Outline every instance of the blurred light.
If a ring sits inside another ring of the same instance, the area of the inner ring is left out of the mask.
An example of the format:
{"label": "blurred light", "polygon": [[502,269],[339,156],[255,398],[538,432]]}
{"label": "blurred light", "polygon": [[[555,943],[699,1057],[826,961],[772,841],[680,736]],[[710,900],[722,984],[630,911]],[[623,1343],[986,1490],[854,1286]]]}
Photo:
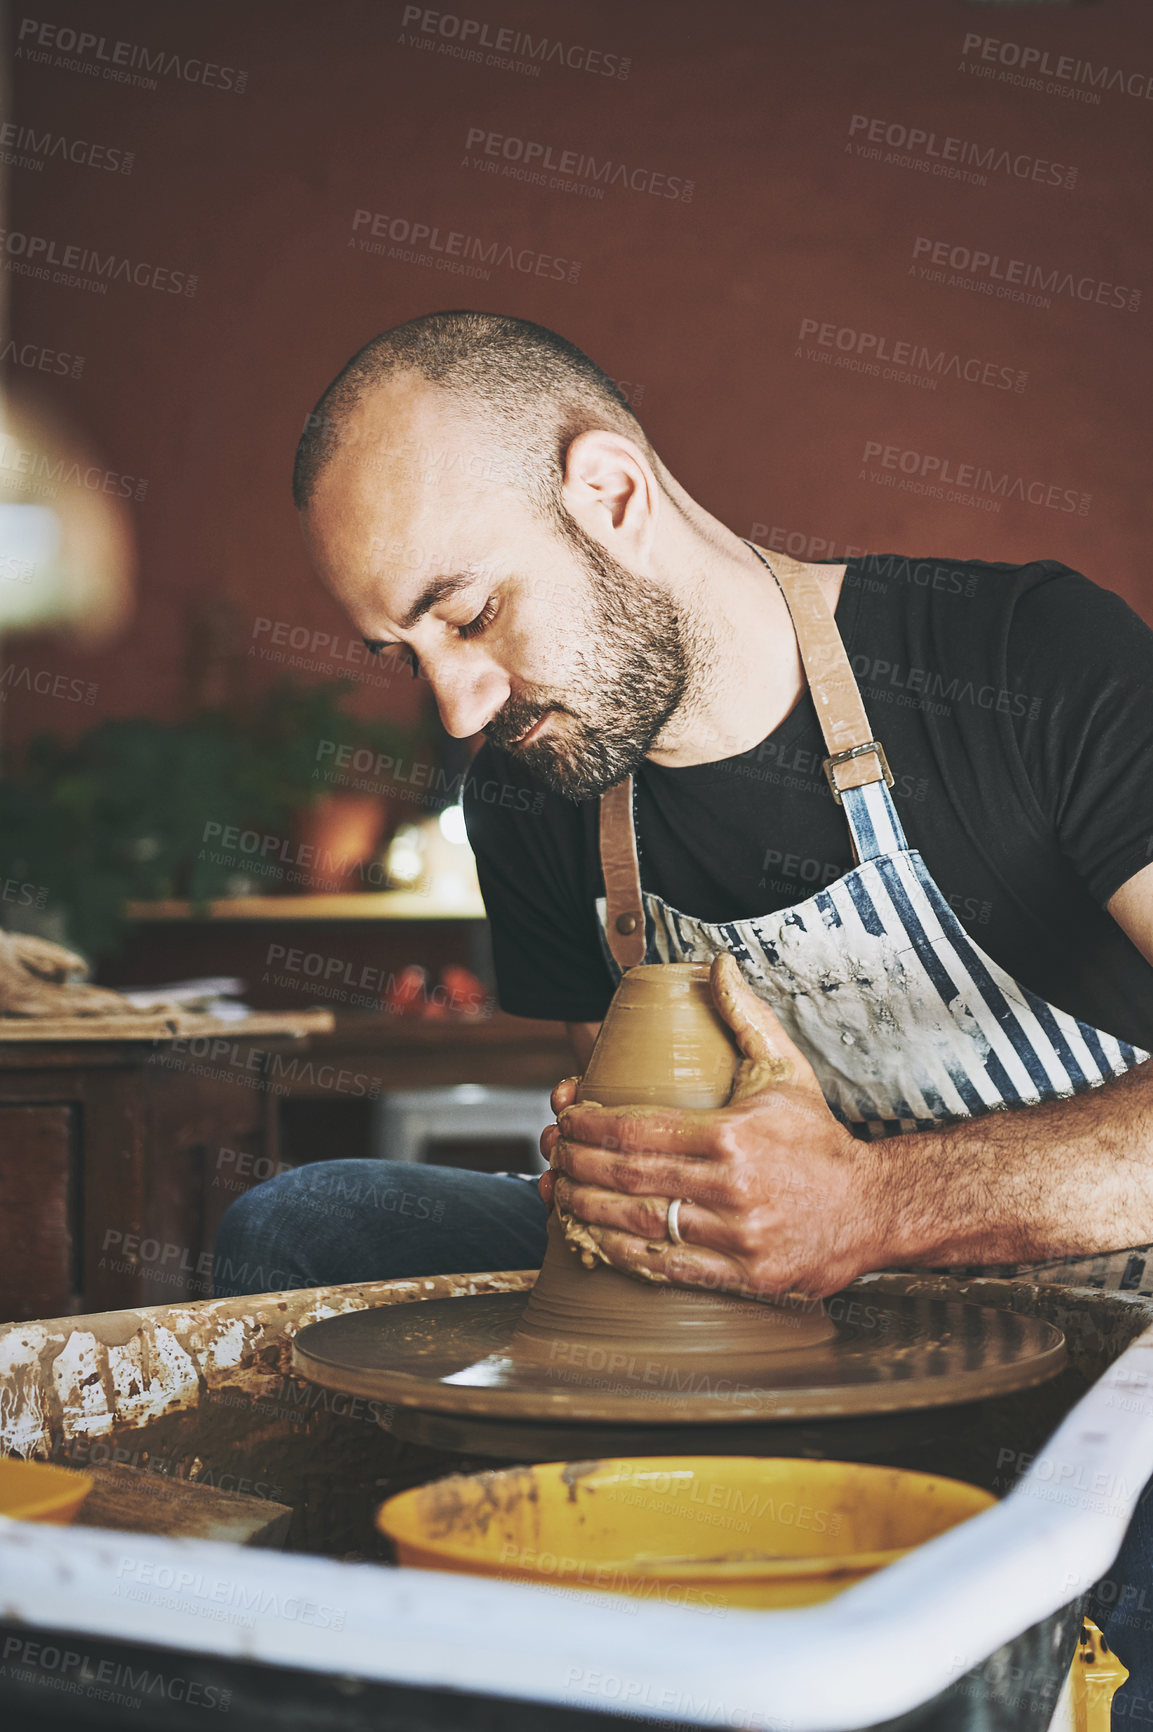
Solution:
{"label": "blurred light", "polygon": [[468,840],[462,804],[457,804],[442,811],[439,817],[439,828],[445,839],[451,843],[467,845]]}
{"label": "blurred light", "polygon": [[389,845],[385,858],[385,871],[390,887],[405,889],[415,887],[421,879],[424,868],[424,852],[419,831],[414,825],[404,825],[397,830]]}
{"label": "blurred light", "polygon": [[61,626],[94,645],[117,633],[126,622],[132,607],[133,548],[129,518],[120,497],[126,478],[100,464],[80,437],[37,401],[4,393],[0,405],[0,631]]}

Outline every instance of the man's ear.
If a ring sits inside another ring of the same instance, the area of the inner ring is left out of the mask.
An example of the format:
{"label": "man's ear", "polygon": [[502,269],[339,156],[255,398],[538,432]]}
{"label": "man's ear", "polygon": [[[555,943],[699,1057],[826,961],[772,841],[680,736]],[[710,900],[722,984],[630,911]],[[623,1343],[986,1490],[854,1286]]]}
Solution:
{"label": "man's ear", "polygon": [[585,532],[606,546],[614,542],[634,553],[648,554],[659,506],[660,488],[650,463],[635,443],[622,434],[606,429],[593,429],[577,435],[567,447],[562,495],[566,508]]}

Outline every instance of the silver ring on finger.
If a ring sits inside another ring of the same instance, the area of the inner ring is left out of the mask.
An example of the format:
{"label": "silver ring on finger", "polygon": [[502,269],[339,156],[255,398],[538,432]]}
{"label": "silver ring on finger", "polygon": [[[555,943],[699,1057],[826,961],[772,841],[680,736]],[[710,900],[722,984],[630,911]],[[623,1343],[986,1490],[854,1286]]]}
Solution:
{"label": "silver ring on finger", "polygon": [[682,1236],[679,1226],[679,1217],[682,1204],[686,1199],[671,1199],[668,1204],[666,1230],[668,1239],[674,1244],[682,1247],[686,1242]]}

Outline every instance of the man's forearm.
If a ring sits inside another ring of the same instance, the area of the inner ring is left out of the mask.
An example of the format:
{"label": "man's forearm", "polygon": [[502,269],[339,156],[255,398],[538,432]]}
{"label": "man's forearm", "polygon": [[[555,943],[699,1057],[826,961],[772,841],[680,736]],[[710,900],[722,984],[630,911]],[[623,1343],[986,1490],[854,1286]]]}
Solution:
{"label": "man's forearm", "polygon": [[877,1180],[888,1200],[883,1212],[885,1263],[1010,1263],[1108,1251],[1153,1241],[1153,1064],[1152,1060],[1084,1095],[1011,1111],[999,1111],[929,1132],[911,1134],[870,1145],[878,1160]]}

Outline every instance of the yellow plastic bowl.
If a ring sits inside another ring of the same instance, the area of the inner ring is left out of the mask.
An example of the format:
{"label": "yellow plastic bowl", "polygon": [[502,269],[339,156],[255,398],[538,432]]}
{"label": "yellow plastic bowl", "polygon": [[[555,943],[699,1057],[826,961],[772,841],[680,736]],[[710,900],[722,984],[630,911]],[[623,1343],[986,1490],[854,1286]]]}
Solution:
{"label": "yellow plastic bowl", "polygon": [[19,1520],[64,1524],[71,1521],[92,1489],[94,1482],[91,1476],[76,1470],[38,1462],[0,1458],[0,1515]]}
{"label": "yellow plastic bowl", "polygon": [[378,1509],[377,1526],[393,1542],[400,1564],[547,1583],[569,1589],[622,1593],[705,1609],[733,1606],[781,1609],[823,1602],[912,1549],[996,1503],[992,1495],[966,1483],[921,1473],[840,1462],[724,1457],[656,1457],[627,1461],[558,1462],[450,1477],[394,1496]]}

